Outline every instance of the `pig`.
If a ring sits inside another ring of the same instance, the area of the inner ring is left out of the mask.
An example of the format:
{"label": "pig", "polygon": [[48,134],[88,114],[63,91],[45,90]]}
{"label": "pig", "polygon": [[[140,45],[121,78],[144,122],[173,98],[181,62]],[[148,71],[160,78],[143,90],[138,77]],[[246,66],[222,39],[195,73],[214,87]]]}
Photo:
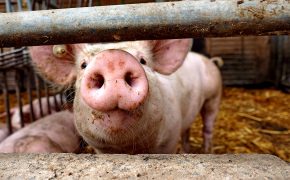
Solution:
{"label": "pig", "polygon": [[[57,107],[56,105],[53,96],[49,96],[50,110],[49,112],[49,110],[46,97],[42,97],[40,100],[42,107],[43,116],[45,116],[51,113],[54,113],[59,111],[62,109],[61,100],[62,97],[58,94],[57,96],[56,94],[56,99]],[[21,128],[21,120],[20,109],[19,107],[15,107],[11,109],[10,110],[10,111],[12,127],[16,129],[16,130]],[[24,125],[26,125],[30,123],[31,122],[30,117],[31,111],[30,106],[31,105],[27,104],[22,107]],[[35,120],[37,120],[41,118],[41,112],[38,99],[34,99],[32,103],[34,114]],[[6,116],[6,113],[4,113],[0,116]],[[65,102],[65,100],[63,97],[62,101]]]}
{"label": "pig", "polygon": [[189,137],[189,129],[197,114],[201,113],[203,120],[203,136],[204,140],[203,147],[206,153],[211,153],[213,125],[218,113],[222,89],[220,72],[213,62],[204,56],[193,52],[189,52],[192,44],[192,39],[171,39],[167,40],[155,40],[109,43],[63,45],[30,47],[30,53],[34,66],[43,77],[59,86],[75,86],[74,110],[74,118],[76,129],[87,143],[96,149],[97,153],[124,153],[128,154],[151,153],[175,153],[177,145],[181,140],[184,152],[190,152]]}
{"label": "pig", "polygon": [[73,113],[66,110],[66,111],[59,112],[45,117],[34,122],[19,130],[8,137],[0,143],[0,153],[55,153],[74,152],[78,151],[80,143],[80,137],[77,132],[75,128],[73,119],[74,119]]}

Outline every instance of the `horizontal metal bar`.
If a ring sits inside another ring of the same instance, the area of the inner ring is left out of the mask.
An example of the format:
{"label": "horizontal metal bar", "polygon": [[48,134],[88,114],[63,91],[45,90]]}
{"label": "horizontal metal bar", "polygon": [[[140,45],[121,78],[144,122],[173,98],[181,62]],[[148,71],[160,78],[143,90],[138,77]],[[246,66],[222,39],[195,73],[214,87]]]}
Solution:
{"label": "horizontal metal bar", "polygon": [[157,39],[176,38],[203,37],[219,37],[249,35],[263,35],[271,33],[275,33],[290,34],[290,2],[287,0],[263,1],[259,0],[240,0],[236,1],[222,0],[203,0],[201,1],[185,1],[175,2],[122,5],[91,7],[39,11],[8,13],[4,13],[0,14],[0,47],[20,46],[27,45],[61,44],[91,42],[102,42],[132,40]]}

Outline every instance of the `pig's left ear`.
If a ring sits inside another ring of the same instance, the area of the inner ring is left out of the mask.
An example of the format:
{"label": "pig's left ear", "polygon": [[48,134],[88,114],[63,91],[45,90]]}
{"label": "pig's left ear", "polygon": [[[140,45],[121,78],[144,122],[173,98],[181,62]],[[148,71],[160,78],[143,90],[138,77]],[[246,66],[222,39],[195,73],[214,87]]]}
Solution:
{"label": "pig's left ear", "polygon": [[190,49],[192,45],[192,39],[173,39],[169,40],[159,40],[151,41],[150,44],[154,48],[152,49],[153,55],[153,69],[158,72],[162,74],[168,75],[176,71],[182,64]]}

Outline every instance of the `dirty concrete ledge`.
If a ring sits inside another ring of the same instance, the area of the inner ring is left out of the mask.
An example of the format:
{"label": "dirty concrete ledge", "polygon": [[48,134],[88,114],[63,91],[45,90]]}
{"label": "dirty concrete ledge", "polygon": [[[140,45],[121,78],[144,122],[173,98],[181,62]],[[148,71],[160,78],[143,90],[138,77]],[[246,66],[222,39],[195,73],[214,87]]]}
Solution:
{"label": "dirty concrete ledge", "polygon": [[207,155],[203,154],[163,155],[114,155],[70,154],[0,154],[0,179],[101,179],[113,179],[117,178],[128,179],[159,179],[163,178],[170,179],[190,179],[194,178],[201,179],[290,179],[290,165],[275,156],[259,154],[243,155]]}

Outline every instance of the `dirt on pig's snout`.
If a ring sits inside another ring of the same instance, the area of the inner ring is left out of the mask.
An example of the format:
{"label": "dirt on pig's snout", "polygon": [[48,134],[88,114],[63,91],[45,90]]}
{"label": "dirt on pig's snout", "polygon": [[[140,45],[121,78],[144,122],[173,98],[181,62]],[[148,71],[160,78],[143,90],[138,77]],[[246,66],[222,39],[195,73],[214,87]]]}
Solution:
{"label": "dirt on pig's snout", "polygon": [[[96,124],[97,126],[100,125],[104,130],[105,131],[112,136],[116,136],[116,137],[121,133],[129,133],[126,131],[130,131],[130,130],[136,121],[140,120],[143,114],[142,107],[141,105],[138,109],[132,111],[128,111],[119,109],[114,109],[113,111],[105,112],[100,112],[92,110],[91,111],[92,116],[91,117],[91,121],[92,125]],[[134,121],[130,121],[131,118]],[[118,121],[117,125],[116,121]]]}

